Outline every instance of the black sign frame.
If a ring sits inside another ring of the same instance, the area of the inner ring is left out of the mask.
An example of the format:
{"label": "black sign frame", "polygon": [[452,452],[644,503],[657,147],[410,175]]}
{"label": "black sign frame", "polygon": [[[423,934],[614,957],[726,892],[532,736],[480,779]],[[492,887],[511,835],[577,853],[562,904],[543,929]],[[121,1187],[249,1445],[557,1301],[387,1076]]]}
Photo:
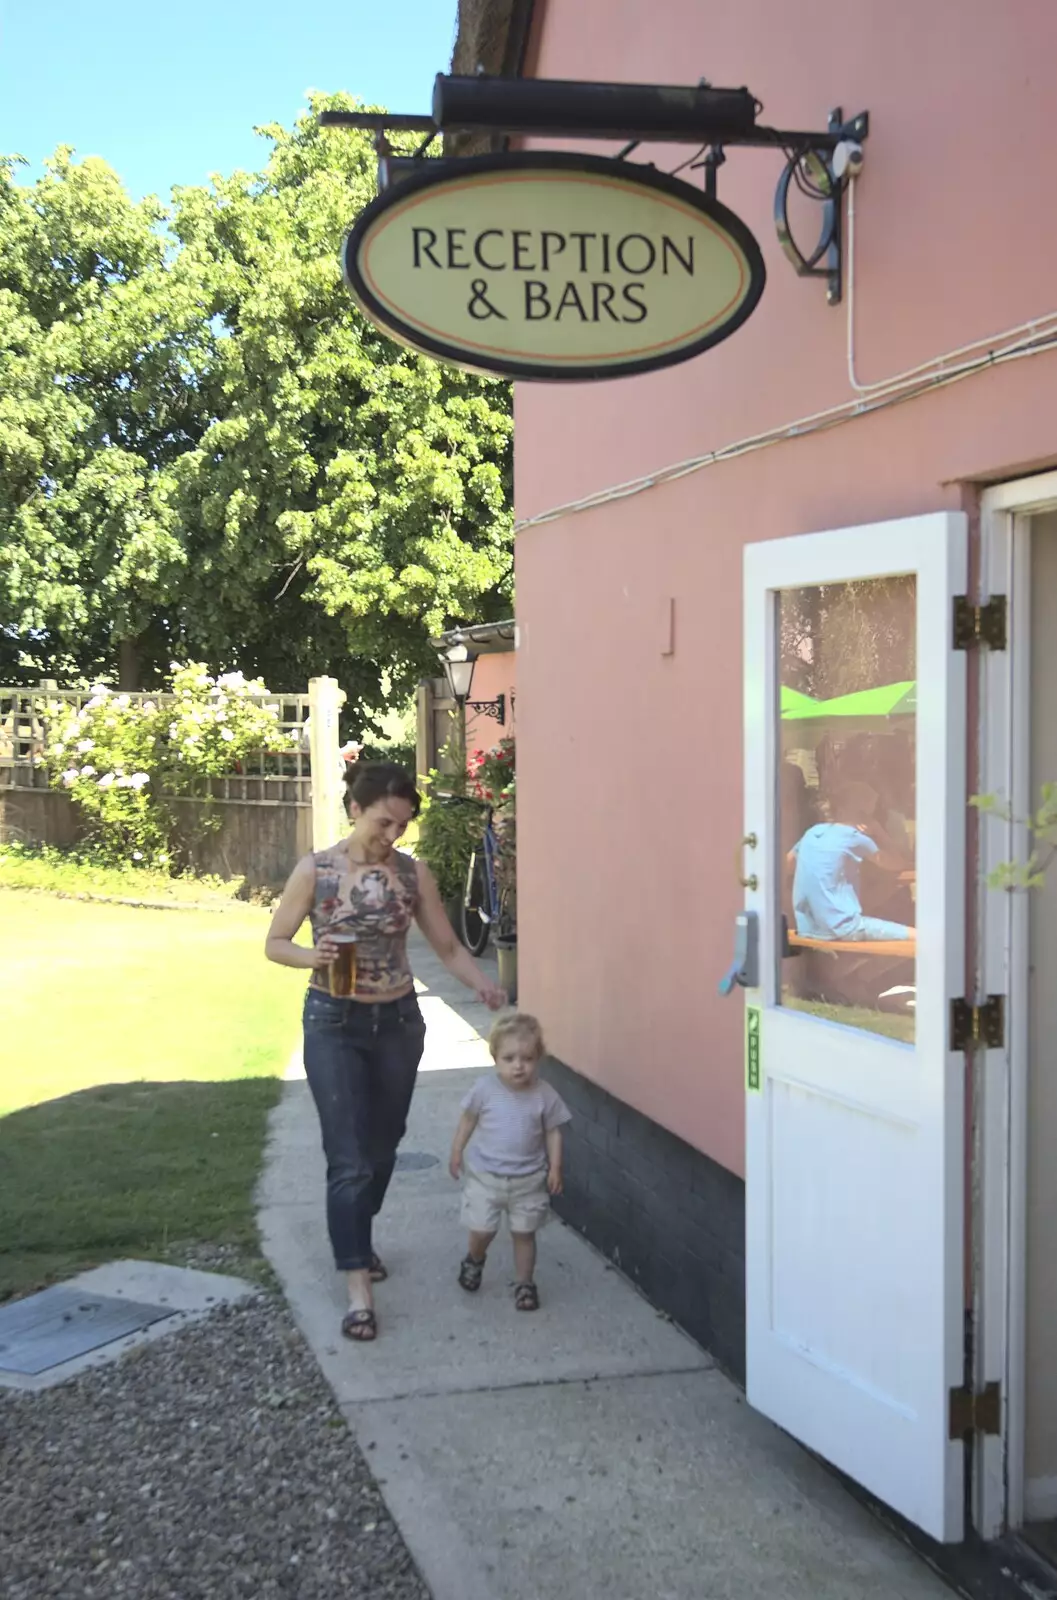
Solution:
{"label": "black sign frame", "polygon": [[[434,359],[485,375],[519,381],[570,382],[613,380],[660,370],[697,357],[734,334],[755,311],[766,285],[766,266],[757,240],[743,220],[725,206],[684,181],[645,165],[593,155],[555,151],[517,151],[456,159],[422,159],[419,172],[406,171],[363,210],[344,239],[341,252],[342,275],[354,301],[366,317],[399,342]],[[358,263],[359,249],[379,218],[414,193],[438,187],[458,176],[518,170],[584,173],[612,178],[616,173],[629,184],[673,196],[716,224],[733,239],[744,254],[751,275],[748,292],[728,320],[691,343],[655,356],[647,356],[619,365],[548,366],[474,356],[471,360],[460,346],[426,338],[421,330],[403,322],[377,299],[362,276]]]}

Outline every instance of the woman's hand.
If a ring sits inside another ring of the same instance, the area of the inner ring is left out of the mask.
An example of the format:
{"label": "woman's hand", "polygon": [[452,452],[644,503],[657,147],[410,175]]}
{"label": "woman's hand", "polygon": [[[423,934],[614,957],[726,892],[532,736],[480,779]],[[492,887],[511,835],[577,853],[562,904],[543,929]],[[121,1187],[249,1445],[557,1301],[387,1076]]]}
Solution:
{"label": "woman's hand", "polygon": [[420,860],[415,863],[420,893],[416,919],[428,942],[449,971],[492,1011],[499,1011],[509,1002],[506,993],[486,977],[455,934],[440,898],[435,879],[425,863]]}
{"label": "woman's hand", "polygon": [[562,1181],[562,1174],[561,1167],[552,1165],[548,1171],[547,1186],[549,1194],[553,1196],[561,1195],[563,1186]]}
{"label": "woman's hand", "polygon": [[461,1150],[453,1149],[450,1156],[449,1163],[449,1173],[453,1179],[457,1180],[461,1177],[463,1159]]}
{"label": "woman's hand", "polygon": [[330,936],[324,935],[312,951],[312,968],[319,969],[331,965],[338,957],[340,946]]}
{"label": "woman's hand", "polygon": [[478,999],[492,1012],[500,1010],[508,1004],[508,996],[506,990],[486,979],[475,987],[475,992]]}

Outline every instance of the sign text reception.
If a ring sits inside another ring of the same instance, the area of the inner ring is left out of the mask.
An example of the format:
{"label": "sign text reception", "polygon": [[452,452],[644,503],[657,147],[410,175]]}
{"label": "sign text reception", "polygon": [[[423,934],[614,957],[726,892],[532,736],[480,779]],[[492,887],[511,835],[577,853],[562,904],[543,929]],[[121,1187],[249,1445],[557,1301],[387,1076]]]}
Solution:
{"label": "sign text reception", "polygon": [[688,185],[640,164],[549,151],[421,163],[421,171],[397,181],[363,212],[344,243],[345,280],[362,311],[396,340],[458,366],[520,379],[585,380],[639,373],[694,357],[734,332],[749,317],[764,290],[765,268],[755,237],[733,213]]}

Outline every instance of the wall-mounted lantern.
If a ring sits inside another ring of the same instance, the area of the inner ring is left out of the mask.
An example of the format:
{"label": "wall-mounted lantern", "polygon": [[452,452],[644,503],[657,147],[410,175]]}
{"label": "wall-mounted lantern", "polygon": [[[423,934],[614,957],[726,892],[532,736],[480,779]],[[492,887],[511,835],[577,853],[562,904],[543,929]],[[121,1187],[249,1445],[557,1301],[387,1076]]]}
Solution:
{"label": "wall-mounted lantern", "polygon": [[470,701],[470,696],[477,654],[462,643],[455,643],[444,652],[441,659],[449,689],[460,710],[466,708],[494,719],[501,725],[505,722],[506,698],[502,692],[495,700],[481,701]]}

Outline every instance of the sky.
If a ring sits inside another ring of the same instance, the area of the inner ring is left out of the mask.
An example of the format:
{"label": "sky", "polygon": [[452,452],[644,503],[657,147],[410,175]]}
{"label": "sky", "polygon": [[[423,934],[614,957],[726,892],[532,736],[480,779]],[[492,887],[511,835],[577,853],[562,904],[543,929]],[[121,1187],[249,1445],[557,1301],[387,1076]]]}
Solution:
{"label": "sky", "polygon": [[136,199],[153,192],[168,201],[171,186],[205,183],[211,173],[261,167],[271,146],[251,132],[255,125],[276,121],[289,126],[306,103],[307,90],[346,91],[391,110],[429,114],[434,74],[449,70],[457,7],[455,0],[180,0],[174,6],[149,0],[52,0],[35,7],[22,0],[0,0],[0,153],[24,155],[30,163],[18,181],[30,181],[40,173],[40,162],[60,144],[73,144],[79,156],[100,155],[115,169]]}

